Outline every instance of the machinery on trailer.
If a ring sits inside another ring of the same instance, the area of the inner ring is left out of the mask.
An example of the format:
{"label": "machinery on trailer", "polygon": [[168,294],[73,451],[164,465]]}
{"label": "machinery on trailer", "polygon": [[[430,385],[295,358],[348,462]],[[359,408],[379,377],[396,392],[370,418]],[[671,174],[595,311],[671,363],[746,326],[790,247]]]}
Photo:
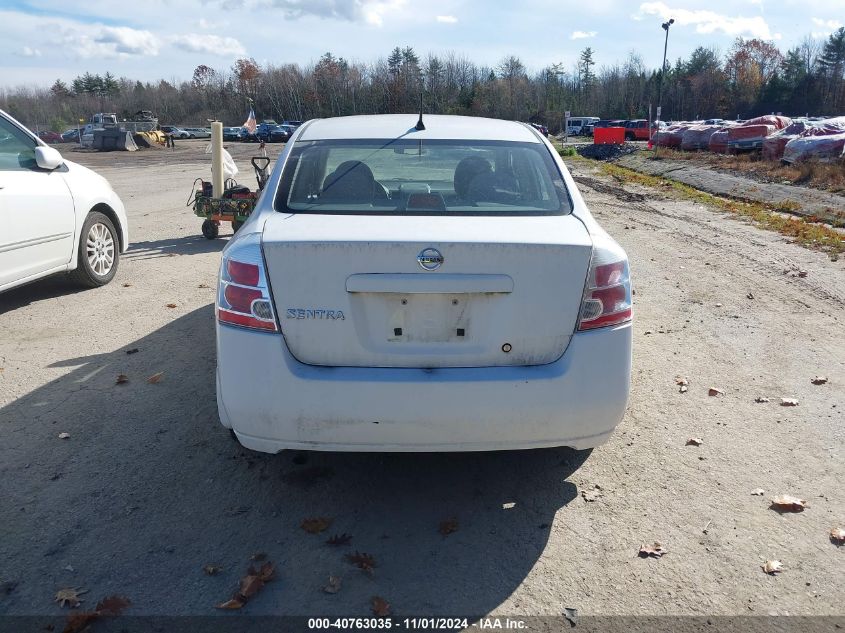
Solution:
{"label": "machinery on trailer", "polygon": [[[264,155],[251,158],[251,163],[255,171],[257,183],[257,190],[251,191],[248,187],[240,185],[231,179],[227,181],[221,196],[214,196],[213,183],[197,179],[194,184],[195,189],[188,204],[193,204],[193,211],[195,215],[204,219],[201,230],[206,239],[216,239],[219,235],[219,227],[222,222],[231,222],[232,230],[236,232],[252,213],[256,202],[268,179],[270,159]],[[196,188],[198,182],[200,187]]]}

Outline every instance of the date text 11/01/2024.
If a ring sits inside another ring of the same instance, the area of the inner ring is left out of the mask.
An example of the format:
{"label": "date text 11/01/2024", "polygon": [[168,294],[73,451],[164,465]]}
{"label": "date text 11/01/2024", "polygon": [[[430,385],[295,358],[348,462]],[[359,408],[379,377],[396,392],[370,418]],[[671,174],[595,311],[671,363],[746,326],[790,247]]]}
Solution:
{"label": "date text 11/01/2024", "polygon": [[462,618],[387,618],[310,618],[308,622],[308,628],[312,630],[331,629],[366,629],[385,630],[394,629],[421,630],[432,630],[436,631],[473,629],[484,630],[522,630],[526,628],[525,621],[518,619],[494,617],[476,619]]}

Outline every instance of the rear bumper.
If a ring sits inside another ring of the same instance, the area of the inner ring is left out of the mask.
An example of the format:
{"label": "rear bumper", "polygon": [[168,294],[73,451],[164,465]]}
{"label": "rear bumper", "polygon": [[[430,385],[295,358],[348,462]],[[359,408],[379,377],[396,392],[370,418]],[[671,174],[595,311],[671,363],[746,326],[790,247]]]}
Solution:
{"label": "rear bumper", "polygon": [[574,334],[564,356],[551,364],[528,367],[412,369],[321,367],[301,364],[288,352],[282,336],[217,325],[217,397],[221,423],[232,430],[246,448],[273,453],[286,449],[341,451],[481,451],[566,446],[584,450],[605,442],[624,415],[629,391],[631,360],[631,323],[622,326]]}

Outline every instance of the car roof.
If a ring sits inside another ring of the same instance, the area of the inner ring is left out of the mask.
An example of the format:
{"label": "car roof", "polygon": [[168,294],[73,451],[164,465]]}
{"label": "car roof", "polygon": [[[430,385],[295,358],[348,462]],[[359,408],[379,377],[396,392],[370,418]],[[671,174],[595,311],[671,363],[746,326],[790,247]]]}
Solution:
{"label": "car roof", "polygon": [[419,131],[415,129],[419,114],[389,114],[385,115],[363,115],[313,120],[307,123],[298,141],[341,139],[390,139],[402,137],[425,140],[437,139],[492,140],[524,142],[541,142],[531,127],[518,122],[478,117],[424,114],[423,119],[426,129]]}

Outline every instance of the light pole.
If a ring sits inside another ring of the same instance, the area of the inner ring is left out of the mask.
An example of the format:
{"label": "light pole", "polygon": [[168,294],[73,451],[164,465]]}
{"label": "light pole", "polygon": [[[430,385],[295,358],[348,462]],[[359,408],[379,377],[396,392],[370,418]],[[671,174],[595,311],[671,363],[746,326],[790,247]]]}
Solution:
{"label": "light pole", "polygon": [[[659,142],[660,124],[659,126],[662,114],[662,86],[663,80],[666,70],[666,62],[668,43],[669,28],[674,23],[674,19],[670,18],[667,22],[662,23],[662,27],[666,33],[665,37],[663,62],[659,81],[658,92],[658,100],[656,120],[656,126],[655,135]],[[658,144],[656,141],[654,145],[655,157],[657,159],[658,148]],[[650,121],[648,125],[652,125]]]}
{"label": "light pole", "polygon": [[[666,70],[666,62],[668,43],[669,28],[674,23],[674,19],[670,19],[666,22],[662,23],[662,27],[666,33],[665,37],[663,61],[658,91],[658,110],[660,110],[662,103],[662,86],[663,80]],[[658,119],[659,121],[659,114]]]}

